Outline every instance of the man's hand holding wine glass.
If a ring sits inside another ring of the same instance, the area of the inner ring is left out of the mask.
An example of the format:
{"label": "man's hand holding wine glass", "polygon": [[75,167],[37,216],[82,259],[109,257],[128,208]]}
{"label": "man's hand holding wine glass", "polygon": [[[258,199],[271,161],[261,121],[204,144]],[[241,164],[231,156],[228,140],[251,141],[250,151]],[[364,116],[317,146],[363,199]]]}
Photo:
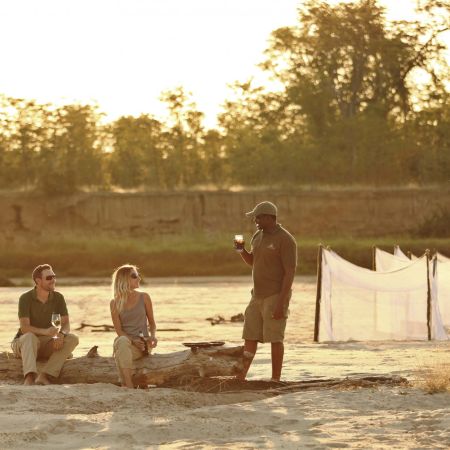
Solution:
{"label": "man's hand holding wine glass", "polygon": [[62,348],[64,343],[64,335],[61,333],[59,333],[59,328],[61,325],[61,315],[57,313],[53,313],[51,321],[54,328],[55,328],[56,332],[53,337],[54,341],[53,342],[53,349],[58,350]]}

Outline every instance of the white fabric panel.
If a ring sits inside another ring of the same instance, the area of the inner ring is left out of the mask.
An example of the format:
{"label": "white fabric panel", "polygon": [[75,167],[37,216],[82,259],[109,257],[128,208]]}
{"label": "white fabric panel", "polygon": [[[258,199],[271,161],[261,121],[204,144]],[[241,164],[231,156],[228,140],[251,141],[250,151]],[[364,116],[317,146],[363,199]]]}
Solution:
{"label": "white fabric panel", "polygon": [[400,250],[401,254],[393,255],[385,251],[375,247],[375,257],[376,271],[385,272],[405,267],[411,264],[411,260],[405,255],[401,251],[398,246],[395,247]]}
{"label": "white fabric panel", "polygon": [[437,255],[438,261],[443,262],[449,262],[450,264],[450,258],[449,258],[438,252],[437,251]]}
{"label": "white fabric panel", "polygon": [[450,333],[450,259],[439,253],[437,253],[437,271],[436,278],[437,276],[438,295],[438,302],[443,324],[447,327]]}
{"label": "white fabric panel", "polygon": [[410,258],[402,251],[398,245],[397,244],[394,248],[394,255],[402,258],[406,258],[412,260],[418,259],[416,258],[418,257],[411,253],[411,258]]}
{"label": "white fabric panel", "polygon": [[394,246],[394,255],[405,260],[410,260],[406,254],[402,251],[398,245]]}
{"label": "white fabric panel", "polygon": [[430,271],[431,302],[431,325],[432,339],[443,340],[450,339],[445,328],[444,323],[443,317],[441,311],[441,302],[438,301],[438,294],[439,290],[438,285],[438,276],[439,266],[436,256],[433,260],[431,267],[434,269]]}
{"label": "white fabric panel", "polygon": [[[319,333],[319,341],[378,340],[428,340],[427,309],[428,285],[426,256],[409,262],[407,266],[384,272],[372,271],[355,265],[345,260],[331,250],[322,249],[322,270]],[[436,301],[437,295],[436,280],[433,276],[430,280],[431,294],[431,334],[433,339],[448,339],[442,326]]]}
{"label": "white fabric panel", "polygon": [[[440,313],[441,318],[444,326],[450,330],[450,259],[439,253],[437,253],[437,270],[435,276],[437,280],[436,291],[436,307]],[[399,246],[395,246],[394,251],[394,255],[377,248],[375,250],[376,270],[384,272],[406,267],[417,260],[416,256],[412,261],[402,252]]]}

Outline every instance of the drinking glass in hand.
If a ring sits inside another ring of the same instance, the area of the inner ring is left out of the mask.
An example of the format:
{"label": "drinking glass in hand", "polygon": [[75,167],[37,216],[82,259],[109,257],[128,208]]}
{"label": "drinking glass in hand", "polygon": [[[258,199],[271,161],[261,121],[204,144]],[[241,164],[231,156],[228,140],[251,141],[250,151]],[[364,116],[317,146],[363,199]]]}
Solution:
{"label": "drinking glass in hand", "polygon": [[[52,315],[51,322],[53,326],[59,329],[59,328],[61,325],[61,315],[57,313],[53,313]],[[57,335],[56,335],[52,337],[55,339],[57,338]]]}
{"label": "drinking glass in hand", "polygon": [[241,252],[244,250],[245,243],[243,235],[239,234],[238,234],[234,236],[234,247],[236,251]]}
{"label": "drinking glass in hand", "polygon": [[147,356],[148,354],[149,356],[148,344],[146,339],[142,331],[139,331],[139,337],[141,341],[142,341],[144,346],[143,355]]}

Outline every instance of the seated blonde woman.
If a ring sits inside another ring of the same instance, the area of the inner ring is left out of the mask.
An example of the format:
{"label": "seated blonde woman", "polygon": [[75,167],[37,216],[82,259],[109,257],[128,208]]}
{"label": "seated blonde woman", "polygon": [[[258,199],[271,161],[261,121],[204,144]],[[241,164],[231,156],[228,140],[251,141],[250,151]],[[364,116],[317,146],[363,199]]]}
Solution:
{"label": "seated blonde woman", "polygon": [[[135,387],[132,380],[133,362],[147,354],[146,347],[150,350],[158,344],[155,336],[156,328],[151,300],[148,294],[139,290],[140,277],[136,266],[126,264],[116,269],[112,276],[112,283],[113,299],[110,303],[112,321],[118,336],[114,341],[114,355],[122,386],[129,388]],[[145,342],[139,337],[143,334]],[[148,332],[150,328],[150,337]]]}

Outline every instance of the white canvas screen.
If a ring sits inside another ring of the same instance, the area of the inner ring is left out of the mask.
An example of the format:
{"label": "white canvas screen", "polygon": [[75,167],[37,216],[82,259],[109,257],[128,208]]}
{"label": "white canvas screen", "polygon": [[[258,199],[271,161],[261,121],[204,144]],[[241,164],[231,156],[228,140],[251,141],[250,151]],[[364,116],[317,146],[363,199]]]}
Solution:
{"label": "white canvas screen", "polygon": [[439,253],[437,255],[437,277],[438,295],[439,307],[441,315],[442,321],[449,332],[450,330],[450,259],[443,255]]}
{"label": "white canvas screen", "polygon": [[446,262],[450,263],[450,258],[445,256],[442,254],[438,252],[437,254],[438,260],[442,262]]}
{"label": "white canvas screen", "polygon": [[331,250],[322,249],[322,256],[319,306],[318,341],[375,340],[427,340],[430,331],[431,339],[444,339],[448,338],[440,320],[439,313],[436,307],[436,279],[430,277],[430,306],[431,320],[428,324],[428,296],[427,257],[422,257],[402,268],[387,272],[376,272],[355,265],[345,260]]}
{"label": "white canvas screen", "polygon": [[[446,328],[450,330],[450,258],[449,258],[437,252],[437,264],[435,276],[436,280],[436,307],[439,309],[440,319]],[[395,246],[394,255],[377,248],[375,248],[375,252],[376,270],[384,272],[393,270],[407,266],[417,260],[417,256],[411,260],[402,252],[399,246]]]}
{"label": "white canvas screen", "polygon": [[407,256],[401,249],[397,244],[394,248],[394,255],[400,257],[404,259],[408,259],[413,260],[417,259],[417,256],[413,255],[415,254],[410,253],[410,257]]}
{"label": "white canvas screen", "polygon": [[375,267],[377,271],[383,272],[387,272],[393,270],[402,268],[407,266],[411,264],[411,260],[407,256],[402,253],[398,254],[391,254],[385,251],[375,247]]}

